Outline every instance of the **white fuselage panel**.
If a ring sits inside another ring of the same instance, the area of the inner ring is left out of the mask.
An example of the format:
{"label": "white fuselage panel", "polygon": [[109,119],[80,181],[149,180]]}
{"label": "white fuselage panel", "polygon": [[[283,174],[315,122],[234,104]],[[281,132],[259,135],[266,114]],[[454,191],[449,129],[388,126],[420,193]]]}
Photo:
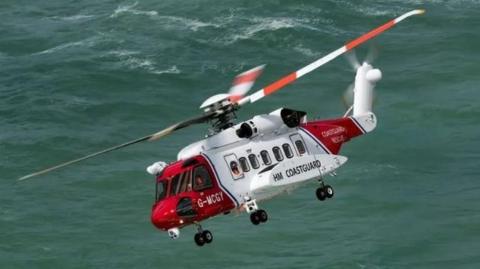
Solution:
{"label": "white fuselage panel", "polygon": [[[240,123],[221,132],[186,147],[179,152],[178,159],[184,159],[200,154],[204,155],[208,159],[221,183],[235,198],[239,205],[243,203],[246,197],[254,198],[258,200],[266,199],[292,188],[308,179],[319,178],[319,173],[309,171],[311,178],[307,174],[303,175],[302,180],[293,181],[288,184],[271,184],[271,176],[266,179],[269,183],[261,184],[258,174],[272,174],[261,170],[268,169],[275,170],[275,166],[282,169],[288,169],[287,164],[294,166],[301,165],[318,155],[327,153],[322,145],[302,128],[288,128],[282,121],[272,120],[272,114],[255,116],[255,122],[270,121],[266,134],[261,132],[250,138],[239,138],[236,133]],[[274,122],[278,126],[271,126]]]}

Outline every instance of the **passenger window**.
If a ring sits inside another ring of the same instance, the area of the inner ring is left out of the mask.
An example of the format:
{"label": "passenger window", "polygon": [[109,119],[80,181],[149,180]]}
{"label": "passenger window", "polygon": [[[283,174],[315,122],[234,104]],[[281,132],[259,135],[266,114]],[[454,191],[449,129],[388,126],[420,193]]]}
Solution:
{"label": "passenger window", "polygon": [[236,161],[231,161],[230,164],[230,168],[234,177],[237,177],[241,175],[241,173],[239,169],[238,164]]}
{"label": "passenger window", "polygon": [[239,166],[239,162],[235,154],[233,153],[231,154],[225,155],[224,158],[226,162],[226,164],[229,169],[233,179],[236,180],[240,179],[244,177],[243,172],[240,168]]}
{"label": "passenger window", "polygon": [[297,149],[299,154],[302,155],[306,152],[305,147],[302,141],[300,140],[296,140],[295,143],[295,145]]}
{"label": "passenger window", "polygon": [[266,165],[270,165],[271,163],[271,159],[269,155],[268,151],[264,150],[260,152],[260,155],[264,164]]}
{"label": "passenger window", "polygon": [[282,161],[284,158],[282,153],[279,147],[273,147],[272,149],[274,156],[277,161]]}
{"label": "passenger window", "polygon": [[194,170],[194,178],[193,176],[194,183],[193,181],[195,191],[199,191],[212,187],[212,181],[208,172],[204,166],[197,166]]}
{"label": "passenger window", "polygon": [[258,160],[256,156],[254,155],[256,154],[251,154],[247,156],[249,157],[248,158],[252,167],[254,168],[252,169],[256,169],[260,167],[259,161]]}
{"label": "passenger window", "polygon": [[283,150],[287,158],[292,158],[294,156],[293,153],[293,152],[289,144],[287,143],[286,143],[282,145]]}
{"label": "passenger window", "polygon": [[248,172],[250,169],[249,165],[246,158],[245,157],[241,157],[240,159],[239,157],[239,161],[241,168],[244,172]]}

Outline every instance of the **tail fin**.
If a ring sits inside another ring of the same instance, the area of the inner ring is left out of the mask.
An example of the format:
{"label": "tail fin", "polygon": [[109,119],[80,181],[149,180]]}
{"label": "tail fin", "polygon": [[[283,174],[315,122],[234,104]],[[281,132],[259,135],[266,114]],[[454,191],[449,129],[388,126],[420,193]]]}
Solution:
{"label": "tail fin", "polygon": [[375,69],[369,64],[365,62],[360,66],[357,69],[355,80],[354,93],[353,113],[353,117],[358,117],[372,112],[372,108],[374,95],[373,91],[376,83],[382,78],[382,74],[379,69]]}

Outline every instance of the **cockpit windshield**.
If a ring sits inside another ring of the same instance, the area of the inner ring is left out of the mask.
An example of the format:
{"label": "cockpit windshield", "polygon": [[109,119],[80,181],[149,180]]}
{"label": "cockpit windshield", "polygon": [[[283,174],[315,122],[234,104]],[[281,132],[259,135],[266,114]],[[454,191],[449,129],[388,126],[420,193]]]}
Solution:
{"label": "cockpit windshield", "polygon": [[157,202],[162,200],[165,198],[167,191],[167,181],[163,180],[161,180],[157,182],[156,187],[156,200]]}

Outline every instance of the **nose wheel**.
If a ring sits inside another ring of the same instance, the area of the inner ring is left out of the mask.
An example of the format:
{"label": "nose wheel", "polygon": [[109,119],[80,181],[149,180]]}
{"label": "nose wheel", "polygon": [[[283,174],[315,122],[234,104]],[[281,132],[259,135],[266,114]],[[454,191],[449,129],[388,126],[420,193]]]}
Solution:
{"label": "nose wheel", "polygon": [[321,187],[317,188],[316,193],[317,198],[321,201],[323,201],[328,198],[332,198],[334,196],[334,192],[333,188],[329,185],[323,185],[323,182]]}
{"label": "nose wheel", "polygon": [[197,232],[194,236],[194,240],[197,245],[199,246],[203,246],[204,244],[208,244],[212,242],[213,241],[213,237],[212,233],[208,230],[203,230],[200,224],[196,224],[197,226]]}

